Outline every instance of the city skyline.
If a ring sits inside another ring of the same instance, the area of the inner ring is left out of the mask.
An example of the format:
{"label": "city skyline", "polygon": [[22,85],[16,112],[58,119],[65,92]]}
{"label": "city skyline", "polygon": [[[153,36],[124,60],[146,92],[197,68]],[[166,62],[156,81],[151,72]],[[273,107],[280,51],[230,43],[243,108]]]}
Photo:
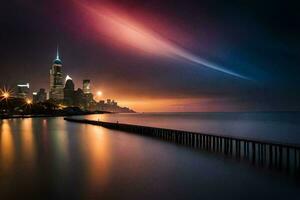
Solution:
{"label": "city skyline", "polygon": [[93,112],[125,112],[135,112],[126,106],[122,107],[118,105],[118,102],[113,99],[109,98],[103,100],[102,96],[102,92],[98,90],[94,95],[92,91],[91,83],[91,79],[82,79],[82,87],[75,88],[75,85],[72,78],[68,74],[64,72],[63,66],[63,62],[60,56],[59,49],[57,45],[56,54],[54,59],[50,68],[48,87],[44,88],[41,88],[37,91],[31,90],[30,83],[22,84],[18,84],[15,86],[7,86],[1,89],[1,100],[5,100],[7,102],[14,102],[15,110],[21,113],[23,112],[22,108],[18,108],[16,102],[22,103],[29,108],[33,105],[36,106],[51,104],[57,106],[59,110],[67,109],[79,109],[90,113]]}
{"label": "city skyline", "polygon": [[[294,25],[298,19],[293,6],[286,7],[284,16],[278,16],[277,11],[281,9],[280,3],[272,1],[272,10],[264,10],[262,5],[254,1],[247,9],[237,2],[227,2],[225,6],[218,6],[218,15],[214,15],[217,4],[213,2],[205,2],[191,1],[185,4],[181,1],[163,2],[153,1],[149,4],[145,1],[112,1],[59,1],[53,1],[36,4],[17,2],[4,3],[4,11],[1,23],[3,30],[1,57],[3,67],[1,67],[1,85],[12,85],[29,82],[33,86],[39,85],[43,88],[47,88],[48,83],[45,77],[57,43],[59,42],[64,61],[64,67],[73,78],[76,86],[81,86],[81,79],[93,79],[93,94],[98,90],[103,91],[103,96],[119,100],[121,104],[131,107],[138,111],[264,111],[300,110],[299,105],[300,96],[298,91],[299,79],[299,61],[297,57],[296,36],[300,31]],[[210,62],[229,71],[251,79],[252,81],[244,80],[205,66],[185,59],[195,60],[192,54]],[[131,37],[132,31],[131,26],[136,27],[138,40],[134,43],[128,43],[126,37]],[[109,30],[112,26],[130,34],[125,37],[120,37]],[[159,55],[151,53],[153,41],[164,49]],[[97,14],[104,10],[101,14],[110,17],[108,21],[104,21]],[[118,25],[121,16],[126,27]],[[18,11],[22,14],[10,14],[11,9]],[[232,17],[237,13],[239,13],[239,20]],[[92,7],[94,11],[87,13],[87,9]],[[179,12],[182,8],[190,12]],[[141,37],[140,33],[145,33],[147,37]],[[257,11],[257,15],[253,15],[253,10]],[[37,87],[32,89],[36,91],[41,87]]]}

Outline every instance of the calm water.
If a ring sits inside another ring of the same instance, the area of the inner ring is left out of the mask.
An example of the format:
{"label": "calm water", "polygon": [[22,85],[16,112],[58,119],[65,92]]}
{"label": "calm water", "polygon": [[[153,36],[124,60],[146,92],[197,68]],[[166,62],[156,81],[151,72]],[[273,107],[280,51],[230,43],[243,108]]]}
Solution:
{"label": "calm water", "polygon": [[96,115],[84,116],[84,118],[113,122],[135,124],[158,127],[199,132],[209,133],[221,135],[227,135],[272,141],[276,141],[290,143],[295,143],[300,144],[300,112],[283,112],[273,113],[268,113],[158,113],[124,114],[114,114]]}
{"label": "calm water", "polygon": [[[37,118],[33,119],[23,119],[1,120],[0,125],[0,199],[133,199],[244,199],[275,199],[299,195],[299,186],[284,176],[255,168],[246,164],[226,159],[220,156],[190,149],[158,140],[127,133],[115,131],[95,126],[66,122],[61,118]],[[145,120],[149,117],[144,116],[143,123],[150,123]]]}

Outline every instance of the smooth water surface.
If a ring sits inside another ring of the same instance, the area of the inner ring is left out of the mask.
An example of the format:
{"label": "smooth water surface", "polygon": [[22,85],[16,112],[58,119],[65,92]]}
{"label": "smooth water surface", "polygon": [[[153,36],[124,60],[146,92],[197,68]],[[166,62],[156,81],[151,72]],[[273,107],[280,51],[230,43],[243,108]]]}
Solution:
{"label": "smooth water surface", "polygon": [[220,135],[226,135],[271,141],[300,144],[300,112],[258,112],[256,113],[147,113],[125,114],[112,114],[98,115],[82,116],[85,118],[104,121],[124,123],[141,125],[157,127],[174,129],[198,132],[208,133]]}
{"label": "smooth water surface", "polygon": [[259,169],[217,155],[191,149],[151,138],[111,130],[96,126],[67,122],[60,118],[35,118],[33,119],[13,119],[0,121],[0,199],[134,199],[275,199],[295,196],[299,194],[299,187],[295,182],[284,176]]}

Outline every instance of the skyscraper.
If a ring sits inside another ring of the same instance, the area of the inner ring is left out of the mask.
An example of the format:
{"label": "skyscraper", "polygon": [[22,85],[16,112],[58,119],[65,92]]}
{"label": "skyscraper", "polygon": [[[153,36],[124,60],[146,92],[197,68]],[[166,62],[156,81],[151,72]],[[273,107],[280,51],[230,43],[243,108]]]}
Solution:
{"label": "skyscraper", "polygon": [[28,97],[29,91],[29,83],[25,84],[18,84],[17,87],[17,97],[20,98],[24,98],[24,99]]}
{"label": "skyscraper", "polygon": [[86,98],[86,101],[87,105],[85,106],[89,107],[92,102],[93,104],[93,94],[91,92],[90,80],[89,79],[85,79],[84,81],[83,79],[83,91]]}
{"label": "skyscraper", "polygon": [[32,95],[32,97],[33,103],[37,103],[38,101],[37,92],[33,92]]}
{"label": "skyscraper", "polygon": [[84,94],[88,94],[91,93],[90,82],[90,80],[86,79],[87,80],[83,80],[83,90]]}
{"label": "skyscraper", "polygon": [[86,105],[86,98],[84,93],[82,89],[78,88],[74,93],[74,105],[82,109],[85,109]]}
{"label": "skyscraper", "polygon": [[67,76],[65,85],[64,90],[64,101],[65,105],[69,106],[73,106],[74,104],[74,84],[71,78],[72,77]]}
{"label": "skyscraper", "polygon": [[46,89],[41,88],[37,93],[37,102],[45,102],[47,98],[47,94],[45,90]]}
{"label": "skyscraper", "polygon": [[57,49],[57,53],[56,58],[53,62],[53,64],[50,70],[50,87],[49,98],[56,101],[62,101],[64,98],[64,93],[63,88],[64,90],[64,84],[62,70],[62,63],[60,59],[59,54],[58,47]]}

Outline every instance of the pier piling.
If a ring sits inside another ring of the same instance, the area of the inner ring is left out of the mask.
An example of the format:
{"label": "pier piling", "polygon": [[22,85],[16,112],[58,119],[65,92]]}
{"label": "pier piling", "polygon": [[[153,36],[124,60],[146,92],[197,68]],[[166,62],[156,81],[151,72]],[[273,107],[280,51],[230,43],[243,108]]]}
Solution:
{"label": "pier piling", "polygon": [[162,139],[169,142],[173,142],[179,145],[184,145],[216,153],[220,153],[230,157],[234,157],[239,160],[241,159],[251,161],[252,164],[264,167],[273,168],[286,171],[290,173],[291,172],[299,173],[300,169],[300,146],[293,144],[284,144],[265,141],[254,140],[229,136],[211,134],[207,134],[160,128],[133,125],[129,124],[114,123],[81,119],[65,118],[66,121],[102,126],[106,128],[119,130],[139,134],[145,136]]}

